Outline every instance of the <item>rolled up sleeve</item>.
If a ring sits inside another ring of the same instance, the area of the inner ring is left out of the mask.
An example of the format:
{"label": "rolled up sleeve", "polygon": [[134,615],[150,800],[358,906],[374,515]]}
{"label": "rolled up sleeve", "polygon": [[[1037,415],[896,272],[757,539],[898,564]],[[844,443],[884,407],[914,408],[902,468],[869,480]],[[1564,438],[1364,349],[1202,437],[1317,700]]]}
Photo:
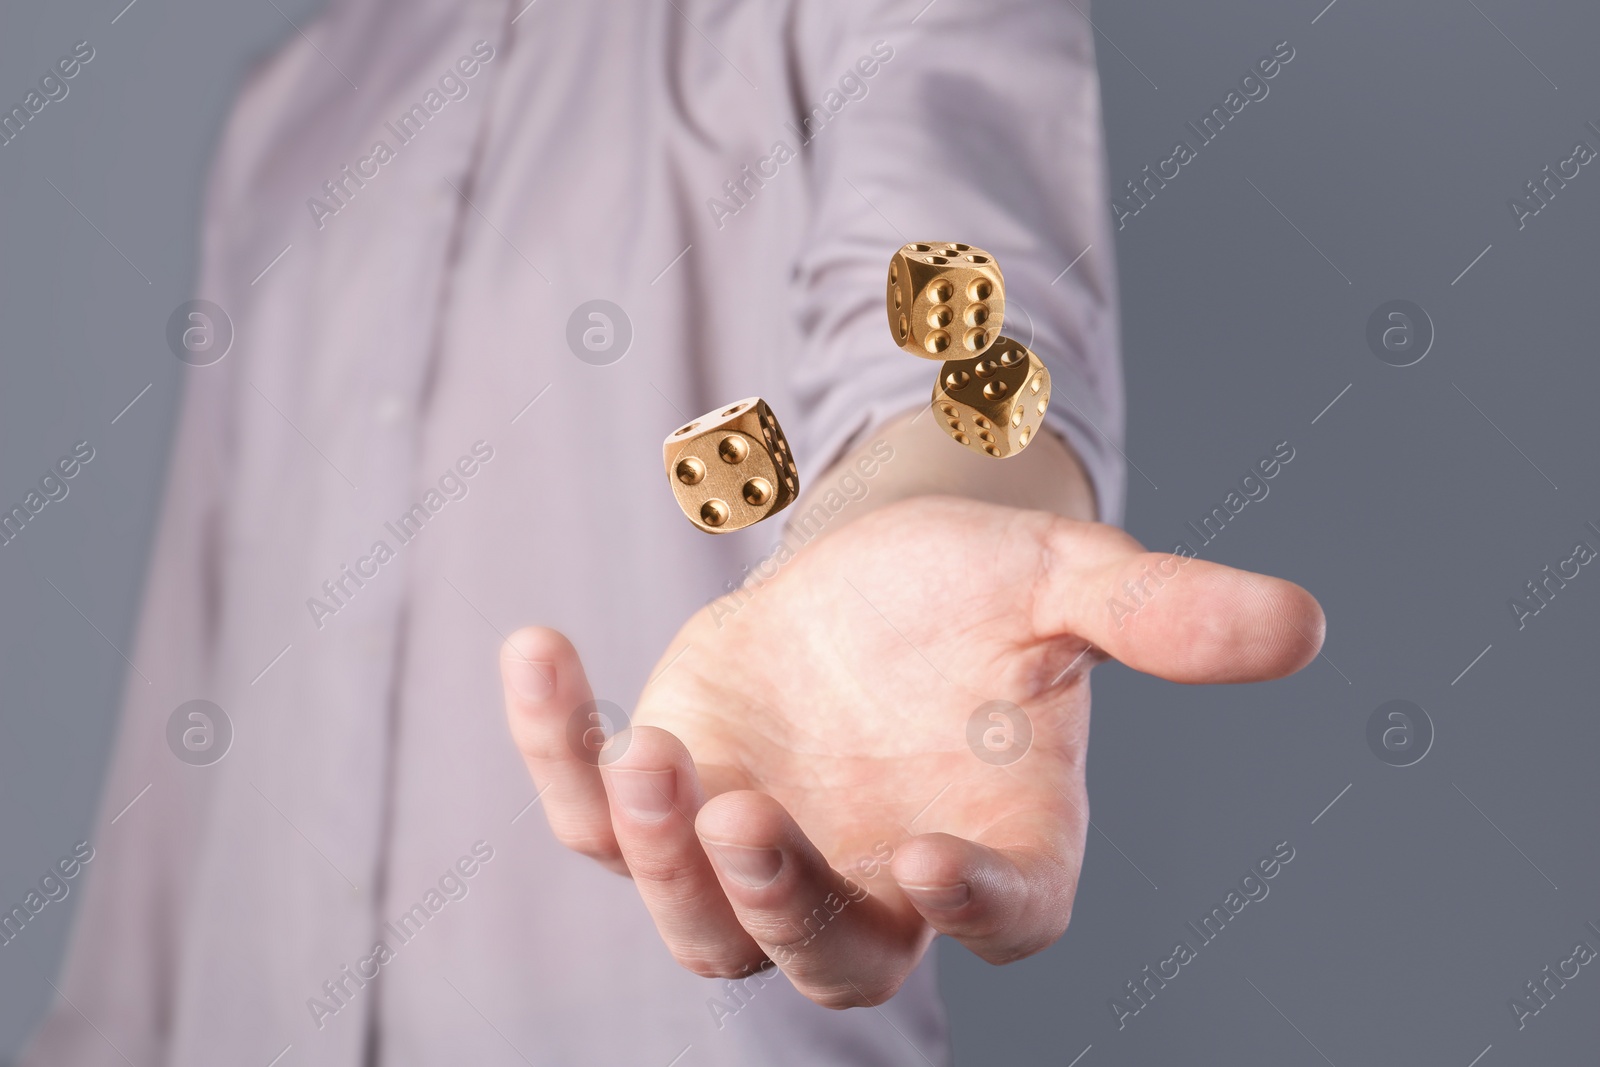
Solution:
{"label": "rolled up sleeve", "polygon": [[[1101,521],[1120,522],[1126,493],[1121,444],[1124,425],[1113,248],[1107,211],[1099,93],[1091,26],[1073,6],[1039,0],[1002,0],[981,5],[913,2],[852,4],[850,15],[821,15],[805,28],[801,77],[795,87],[796,123],[812,116],[807,161],[813,208],[796,275],[798,318],[807,347],[793,379],[809,453],[825,466],[876,424],[928,403],[938,364],[901,352],[889,334],[883,295],[888,259],[904,242],[959,240],[993,253],[1006,279],[1005,335],[1028,345],[1049,366],[1053,400],[1045,422],[1073,447],[1090,475]],[[863,55],[877,59],[877,70],[865,78],[855,64]]]}

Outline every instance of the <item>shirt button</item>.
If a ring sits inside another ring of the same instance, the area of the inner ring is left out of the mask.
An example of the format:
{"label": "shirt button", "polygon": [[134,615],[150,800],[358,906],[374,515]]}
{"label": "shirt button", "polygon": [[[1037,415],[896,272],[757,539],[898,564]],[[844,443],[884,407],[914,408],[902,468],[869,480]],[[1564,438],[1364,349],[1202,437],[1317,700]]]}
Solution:
{"label": "shirt button", "polygon": [[400,419],[404,407],[400,398],[393,394],[388,394],[379,398],[374,405],[373,414],[376,421],[382,425],[393,425]]}

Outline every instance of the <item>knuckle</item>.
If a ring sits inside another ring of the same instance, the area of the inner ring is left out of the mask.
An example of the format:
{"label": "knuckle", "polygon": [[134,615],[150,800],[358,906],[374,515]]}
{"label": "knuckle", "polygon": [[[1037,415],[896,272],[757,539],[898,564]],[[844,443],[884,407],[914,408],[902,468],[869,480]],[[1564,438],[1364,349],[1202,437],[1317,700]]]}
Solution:
{"label": "knuckle", "polygon": [[571,749],[567,746],[565,733],[552,727],[546,720],[532,716],[522,709],[509,708],[508,719],[513,742],[518,750],[525,758],[541,764],[551,764],[572,758]]}
{"label": "knuckle", "polygon": [[758,940],[786,956],[795,956],[811,952],[812,943],[822,936],[848,904],[850,899],[830,893],[822,902],[805,914],[798,910],[747,919],[747,927]]}
{"label": "knuckle", "polygon": [[684,850],[653,847],[642,849],[630,849],[626,855],[629,868],[638,882],[664,887],[700,882],[703,862]]}
{"label": "knuckle", "polygon": [[775,917],[764,921],[750,920],[753,931],[760,941],[785,956],[791,957],[802,953],[817,935],[815,931],[798,925],[786,917]]}

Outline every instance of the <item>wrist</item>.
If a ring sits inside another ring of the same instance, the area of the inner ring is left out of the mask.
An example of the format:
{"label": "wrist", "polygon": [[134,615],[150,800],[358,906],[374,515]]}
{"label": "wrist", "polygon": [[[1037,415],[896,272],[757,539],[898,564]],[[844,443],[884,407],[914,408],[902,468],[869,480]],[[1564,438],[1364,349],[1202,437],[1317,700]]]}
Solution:
{"label": "wrist", "polygon": [[978,456],[946,438],[924,408],[887,421],[865,436],[804,490],[788,516],[788,528],[806,542],[897,501],[927,495],[956,496],[1009,507],[1046,511],[1076,520],[1092,521],[1098,516],[1092,485],[1075,452],[1055,432],[1043,433],[1022,453],[1002,460]]}

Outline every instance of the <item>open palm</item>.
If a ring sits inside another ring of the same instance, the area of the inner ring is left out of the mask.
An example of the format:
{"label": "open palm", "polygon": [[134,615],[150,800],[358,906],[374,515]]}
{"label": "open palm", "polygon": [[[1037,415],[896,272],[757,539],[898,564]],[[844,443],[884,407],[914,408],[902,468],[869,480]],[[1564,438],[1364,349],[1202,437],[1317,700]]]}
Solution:
{"label": "open palm", "polygon": [[682,963],[700,974],[735,977],[772,961],[813,1001],[837,1007],[880,1002],[897,990],[936,932],[950,934],[993,963],[1028,956],[1060,938],[1069,917],[1087,830],[1085,783],[1090,667],[1106,657],[1181,682],[1237,682],[1282,676],[1306,664],[1320,646],[1324,622],[1314,599],[1293,584],[1190,559],[1147,553],[1116,528],[953,498],[924,497],[888,506],[811,545],[736,604],[722,601],[692,615],[663,656],[626,730],[597,753],[582,728],[591,695],[574,648],[556,632],[532,627],[513,636],[502,656],[512,732],[544,794],[550,824],[564,843],[633,876],[667,944]]}

